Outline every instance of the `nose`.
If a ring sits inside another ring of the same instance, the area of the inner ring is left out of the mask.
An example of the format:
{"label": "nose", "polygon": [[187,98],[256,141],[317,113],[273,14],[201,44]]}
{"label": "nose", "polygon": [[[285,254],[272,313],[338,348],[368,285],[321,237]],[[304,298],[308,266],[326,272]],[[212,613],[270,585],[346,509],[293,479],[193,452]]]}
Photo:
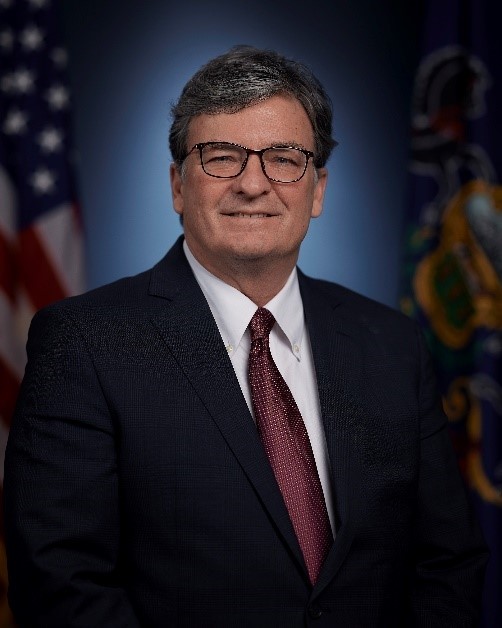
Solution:
{"label": "nose", "polygon": [[250,197],[256,197],[268,192],[271,188],[271,183],[264,173],[261,165],[260,156],[256,154],[250,154],[245,167],[241,174],[233,180],[233,186],[234,192],[244,194]]}

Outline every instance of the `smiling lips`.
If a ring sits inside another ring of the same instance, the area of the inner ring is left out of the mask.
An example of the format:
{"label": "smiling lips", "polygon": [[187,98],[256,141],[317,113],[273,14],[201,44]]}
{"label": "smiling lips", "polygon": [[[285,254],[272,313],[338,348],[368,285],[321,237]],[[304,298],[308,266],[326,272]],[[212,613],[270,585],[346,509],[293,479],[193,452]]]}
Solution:
{"label": "smiling lips", "polygon": [[236,212],[234,213],[230,213],[225,215],[232,217],[247,218],[253,219],[258,218],[264,218],[273,217],[273,215],[266,213],[254,213],[252,214],[240,212]]}

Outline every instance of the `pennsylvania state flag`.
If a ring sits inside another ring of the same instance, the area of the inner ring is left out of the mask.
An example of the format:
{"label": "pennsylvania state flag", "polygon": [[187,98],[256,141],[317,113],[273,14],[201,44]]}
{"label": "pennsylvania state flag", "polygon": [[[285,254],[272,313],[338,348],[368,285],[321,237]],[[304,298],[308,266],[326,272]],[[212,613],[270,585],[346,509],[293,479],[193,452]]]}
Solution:
{"label": "pennsylvania state flag", "polygon": [[491,553],[485,590],[482,626],[490,628],[502,627],[502,182],[502,2],[494,0],[444,0],[424,3],[424,35],[421,60],[415,78],[412,109],[411,179],[402,309],[422,323],[435,361],[456,451]]}

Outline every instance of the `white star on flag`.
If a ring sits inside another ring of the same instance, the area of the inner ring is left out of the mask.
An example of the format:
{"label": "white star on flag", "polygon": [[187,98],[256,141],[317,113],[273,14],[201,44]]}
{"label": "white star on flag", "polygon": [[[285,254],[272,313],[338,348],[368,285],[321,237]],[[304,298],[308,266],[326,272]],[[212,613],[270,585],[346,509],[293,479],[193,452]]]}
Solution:
{"label": "white star on flag", "polygon": [[22,45],[26,50],[33,51],[38,50],[42,45],[44,36],[41,30],[35,26],[31,25],[26,28],[22,32],[20,36],[20,40]]}
{"label": "white star on flag", "polygon": [[12,77],[12,86],[20,93],[26,94],[32,91],[34,86],[34,74],[26,69],[19,69]]}
{"label": "white star on flag", "polygon": [[47,168],[41,168],[35,172],[31,178],[30,182],[34,189],[37,194],[47,194],[54,190],[55,185],[55,181],[54,176]]}
{"label": "white star on flag", "polygon": [[8,135],[15,135],[22,134],[26,129],[28,119],[27,118],[26,114],[19,110],[13,110],[8,113],[4,122],[3,129],[4,133]]}
{"label": "white star on flag", "polygon": [[55,85],[49,89],[46,95],[48,101],[50,106],[54,110],[60,110],[64,109],[68,106],[69,100],[69,93],[66,87],[59,85]]}
{"label": "white star on flag", "polygon": [[43,151],[47,153],[53,153],[59,151],[62,147],[62,133],[56,129],[51,127],[47,127],[39,134],[38,139],[38,143]]}

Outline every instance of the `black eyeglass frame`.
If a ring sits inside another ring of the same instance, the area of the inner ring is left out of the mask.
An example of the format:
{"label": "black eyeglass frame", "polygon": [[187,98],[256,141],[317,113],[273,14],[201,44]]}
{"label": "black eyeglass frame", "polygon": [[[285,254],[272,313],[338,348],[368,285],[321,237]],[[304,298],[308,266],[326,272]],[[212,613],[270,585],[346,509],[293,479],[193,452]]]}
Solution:
{"label": "black eyeglass frame", "polygon": [[[314,159],[314,152],[295,146],[272,146],[259,150],[251,149],[236,143],[226,142],[211,141],[207,142],[196,143],[186,154],[183,161],[196,149],[199,151],[200,163],[205,174],[215,178],[229,179],[238,177],[244,170],[247,164],[250,155],[255,154],[259,156],[262,170],[265,176],[271,181],[278,183],[293,183],[302,179],[308,167],[309,159]],[[269,176],[266,171],[263,159],[263,154],[267,151],[272,149],[294,149],[304,154],[306,158],[304,170],[300,176],[293,180],[289,181],[280,181]],[[246,152],[246,157],[242,164],[239,172],[233,175],[225,176],[211,174],[205,170],[202,155],[203,148],[208,145],[226,145],[240,148]]]}

